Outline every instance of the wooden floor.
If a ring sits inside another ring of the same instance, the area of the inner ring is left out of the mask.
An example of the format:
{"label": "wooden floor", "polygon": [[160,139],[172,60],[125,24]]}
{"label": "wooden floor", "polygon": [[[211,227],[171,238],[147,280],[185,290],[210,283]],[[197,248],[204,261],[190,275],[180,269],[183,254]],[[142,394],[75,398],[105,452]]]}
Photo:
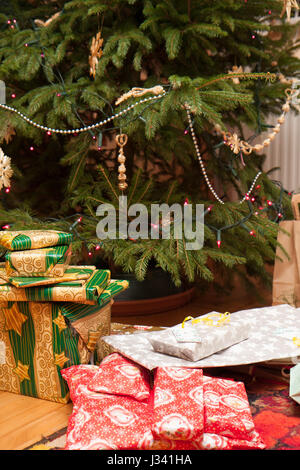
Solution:
{"label": "wooden floor", "polygon": [[[46,437],[67,426],[69,417],[72,411],[72,404],[63,405],[52,402],[4,392],[0,392],[0,450],[21,450],[26,448]],[[186,306],[164,313],[152,315],[133,317],[114,317],[113,321],[122,323],[161,326],[170,326],[179,323],[188,315],[194,316],[203,314],[213,310],[223,312],[228,311],[232,312],[243,309],[259,307],[271,305],[271,292],[259,292],[263,297],[262,302],[237,287],[231,296],[213,295],[208,292],[205,296],[196,295],[194,299]]]}

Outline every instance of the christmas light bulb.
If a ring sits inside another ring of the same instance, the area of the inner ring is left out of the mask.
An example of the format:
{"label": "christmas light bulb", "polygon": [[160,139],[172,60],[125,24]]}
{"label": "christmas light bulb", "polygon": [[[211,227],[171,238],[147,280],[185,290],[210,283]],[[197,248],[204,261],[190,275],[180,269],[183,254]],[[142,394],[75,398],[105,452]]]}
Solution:
{"label": "christmas light bulb", "polygon": [[248,233],[252,236],[255,236],[255,232],[256,231],[252,230]]}
{"label": "christmas light bulb", "polygon": [[34,151],[34,147],[32,145],[30,148],[30,151]]}
{"label": "christmas light bulb", "polygon": [[92,252],[90,252],[89,251],[88,256],[92,256]]}
{"label": "christmas light bulb", "polygon": [[255,197],[252,197],[251,200],[251,202],[255,202]]}
{"label": "christmas light bulb", "polygon": [[10,225],[7,224],[1,227],[3,228],[1,229],[5,230],[10,228]]}
{"label": "christmas light bulb", "polygon": [[217,245],[219,249],[221,245],[221,240],[217,240]]}
{"label": "christmas light bulb", "polygon": [[268,200],[267,203],[269,206],[272,206],[273,202],[272,204],[272,201]]}
{"label": "christmas light bulb", "polygon": [[47,131],[47,135],[51,136],[49,135],[51,135],[51,131]]}
{"label": "christmas light bulb", "polygon": [[282,218],[282,214],[280,213],[278,213],[278,218]]}
{"label": "christmas light bulb", "polygon": [[96,245],[95,249],[98,250],[100,249],[100,245]]}
{"label": "christmas light bulb", "polygon": [[82,221],[82,217],[80,216],[77,220],[78,224],[79,223]]}
{"label": "christmas light bulb", "polygon": [[10,187],[9,187],[5,189],[5,192],[8,193],[10,192]]}
{"label": "christmas light bulb", "polygon": [[250,198],[248,194],[245,195],[245,200],[250,200]]}
{"label": "christmas light bulb", "polygon": [[188,205],[189,203],[188,199],[186,197],[184,204],[184,205]]}
{"label": "christmas light bulb", "polygon": [[12,99],[16,98],[16,94],[14,93],[12,93],[11,96]]}
{"label": "christmas light bulb", "polygon": [[184,135],[187,135],[189,131],[187,129],[184,131]]}
{"label": "christmas light bulb", "polygon": [[256,189],[260,189],[261,187],[261,185],[257,185],[256,188]]}

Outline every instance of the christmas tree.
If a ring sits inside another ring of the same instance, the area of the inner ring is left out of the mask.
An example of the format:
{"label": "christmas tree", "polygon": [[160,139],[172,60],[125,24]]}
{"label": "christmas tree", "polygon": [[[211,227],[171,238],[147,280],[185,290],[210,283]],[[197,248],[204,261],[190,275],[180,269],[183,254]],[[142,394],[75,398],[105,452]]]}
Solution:
{"label": "christmas tree", "polygon": [[[0,78],[6,84],[6,106],[0,107],[0,143],[5,155],[11,158],[13,176],[2,190],[0,220],[2,229],[47,228],[70,230],[74,233],[74,253],[78,260],[87,256],[91,263],[108,266],[112,271],[133,272],[138,280],[144,279],[150,266],[158,266],[169,273],[177,286],[184,282],[214,282],[217,271],[227,278],[233,270],[246,280],[259,277],[266,283],[271,281],[265,266],[274,260],[279,220],[292,217],[289,196],[280,183],[263,171],[264,149],[284,125],[284,114],[293,108],[293,88],[300,71],[300,63],[294,53],[298,46],[295,36],[297,25],[288,21],[294,11],[289,2],[244,0],[188,0],[180,2],[173,0],[111,0],[31,1],[11,0],[0,3]],[[198,250],[187,250],[185,239],[97,239],[96,228],[99,219],[95,212],[100,203],[110,202],[117,207],[119,194],[126,194],[129,204],[142,203],[149,207],[154,203],[205,204],[204,247]],[[123,151],[126,157],[125,168],[119,174],[125,187],[119,188],[117,134],[129,137]],[[267,124],[271,114],[278,114],[278,125],[273,128]],[[268,135],[263,142],[260,137],[265,131]]]}

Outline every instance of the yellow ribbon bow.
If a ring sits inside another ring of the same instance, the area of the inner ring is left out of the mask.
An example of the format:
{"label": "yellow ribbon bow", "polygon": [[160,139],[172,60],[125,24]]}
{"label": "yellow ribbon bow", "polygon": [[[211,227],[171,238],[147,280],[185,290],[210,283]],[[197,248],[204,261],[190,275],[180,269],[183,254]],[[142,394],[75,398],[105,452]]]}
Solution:
{"label": "yellow ribbon bow", "polygon": [[300,338],[297,337],[293,337],[293,343],[298,347],[300,347]]}
{"label": "yellow ribbon bow", "polygon": [[[221,326],[230,321],[230,312],[226,312],[224,313],[213,313],[206,316],[202,318],[195,319],[191,316],[186,317],[183,321],[182,324],[182,328],[184,328],[185,322],[191,320],[192,324],[196,324],[202,322],[207,325],[210,326],[217,326],[217,327]],[[216,317],[218,321],[214,322],[214,320]]]}

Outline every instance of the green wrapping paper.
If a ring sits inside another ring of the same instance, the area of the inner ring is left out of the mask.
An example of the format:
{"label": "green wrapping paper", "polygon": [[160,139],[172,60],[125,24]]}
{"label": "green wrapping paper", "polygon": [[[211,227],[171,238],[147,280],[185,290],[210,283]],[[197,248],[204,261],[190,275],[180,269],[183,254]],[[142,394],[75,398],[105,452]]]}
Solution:
{"label": "green wrapping paper", "polygon": [[0,367],[0,390],[30,396],[66,404],[69,400],[69,391],[66,383],[62,378],[60,373],[61,369],[74,365],[88,363],[94,352],[101,337],[110,333],[111,308],[109,300],[105,306],[84,306],[75,313],[72,304],[28,302],[14,302],[0,303],[0,344],[4,345]]}
{"label": "green wrapping paper", "polygon": [[[128,287],[128,282],[111,280],[101,294],[96,305],[86,305],[70,302],[43,302],[11,301],[0,301],[0,342],[1,348],[0,375],[0,390],[30,396],[66,404],[69,400],[69,392],[66,382],[62,379],[60,371],[64,368],[79,364],[88,364],[91,359],[100,361],[111,351],[101,338],[110,334],[111,320],[111,305],[115,296]],[[14,290],[24,292],[26,288]]]}
{"label": "green wrapping paper", "polygon": [[63,276],[65,271],[69,265],[72,253],[70,247],[64,245],[62,246],[23,251],[14,251],[8,252],[5,256],[5,268],[8,276],[13,277],[33,277],[37,276],[52,277],[58,277]]}
{"label": "green wrapping paper", "polygon": [[46,286],[17,288],[9,284],[0,285],[0,302],[11,301],[34,301],[41,302],[45,301],[62,302],[70,302],[86,304],[96,304],[99,302],[103,304],[101,297],[102,292],[105,291],[110,280],[110,270],[95,270],[90,278],[83,284],[81,284],[75,281]]}
{"label": "green wrapping paper", "polygon": [[51,247],[63,245],[70,245],[73,239],[72,234],[58,231],[54,230],[26,230],[24,231],[6,231],[0,232],[0,245],[11,251],[19,251],[37,249],[47,247]]}
{"label": "green wrapping paper", "polygon": [[66,270],[63,276],[57,277],[13,277],[7,276],[6,271],[4,264],[0,265],[0,283],[5,284],[7,283],[19,288],[39,286],[70,282],[74,283],[76,280],[76,285],[83,285],[87,279],[89,279],[96,269],[96,266],[69,266]]}

